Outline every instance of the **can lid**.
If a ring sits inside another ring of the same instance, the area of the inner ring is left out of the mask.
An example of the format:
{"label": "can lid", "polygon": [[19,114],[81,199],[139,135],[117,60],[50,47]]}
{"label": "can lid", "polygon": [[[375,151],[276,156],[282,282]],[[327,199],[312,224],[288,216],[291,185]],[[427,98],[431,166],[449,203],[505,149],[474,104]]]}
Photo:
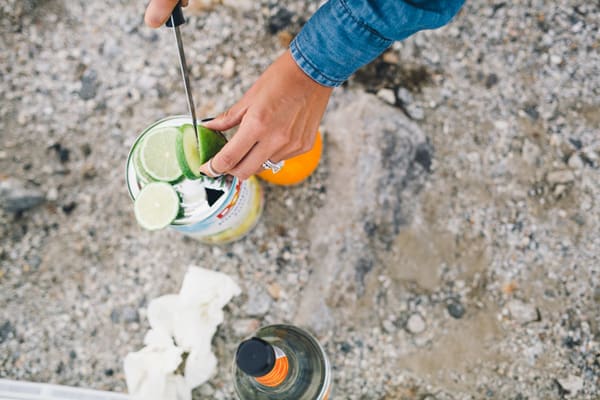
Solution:
{"label": "can lid", "polygon": [[236,355],[236,363],[239,369],[250,376],[259,377],[266,375],[274,368],[276,359],[275,352],[272,345],[262,339],[255,337],[242,342],[238,347]]}

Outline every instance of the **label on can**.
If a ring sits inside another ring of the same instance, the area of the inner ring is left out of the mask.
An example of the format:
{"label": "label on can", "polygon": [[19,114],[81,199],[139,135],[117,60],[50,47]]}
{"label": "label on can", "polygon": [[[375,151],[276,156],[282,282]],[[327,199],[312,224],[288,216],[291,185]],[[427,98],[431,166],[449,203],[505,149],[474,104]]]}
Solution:
{"label": "label on can", "polygon": [[262,211],[262,194],[260,186],[255,177],[249,179],[244,181],[238,181],[229,200],[204,220],[188,225],[173,226],[174,229],[200,240],[211,243],[223,243],[234,240],[239,238],[249,231],[255,224]]}

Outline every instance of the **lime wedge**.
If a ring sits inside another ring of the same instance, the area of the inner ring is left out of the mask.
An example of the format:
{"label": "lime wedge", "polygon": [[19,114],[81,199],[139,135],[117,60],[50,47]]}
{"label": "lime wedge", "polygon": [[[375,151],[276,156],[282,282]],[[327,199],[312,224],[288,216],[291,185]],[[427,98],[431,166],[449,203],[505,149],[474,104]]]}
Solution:
{"label": "lime wedge", "polygon": [[177,138],[180,132],[177,128],[171,127],[165,127],[149,132],[141,144],[140,153],[140,160],[142,168],[151,178],[158,181],[169,182],[173,182],[179,179],[182,174],[176,155],[176,146]]}
{"label": "lime wedge", "polygon": [[198,179],[201,175],[199,170],[201,165],[198,145],[193,126],[186,124],[181,127],[182,132],[177,137],[176,153],[180,168],[186,178],[193,179]]}
{"label": "lime wedge", "polygon": [[199,152],[200,163],[203,164],[209,160],[216,155],[227,142],[226,137],[221,133],[210,129],[203,126],[198,126]]}
{"label": "lime wedge", "polygon": [[180,206],[180,201],[176,191],[172,186],[167,183],[161,182],[152,182],[143,187],[135,200],[134,208],[135,216],[140,226],[149,230],[156,230],[164,228],[173,222],[178,214]]}

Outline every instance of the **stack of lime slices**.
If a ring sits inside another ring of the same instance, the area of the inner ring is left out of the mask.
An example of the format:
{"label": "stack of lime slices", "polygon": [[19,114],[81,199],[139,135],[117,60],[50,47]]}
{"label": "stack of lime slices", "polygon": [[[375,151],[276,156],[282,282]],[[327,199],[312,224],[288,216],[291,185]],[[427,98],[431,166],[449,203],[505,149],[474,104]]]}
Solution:
{"label": "stack of lime slices", "polygon": [[178,183],[184,179],[201,179],[200,167],[216,154],[228,142],[222,133],[200,126],[198,127],[197,138],[192,125],[186,124],[179,127],[160,127],[149,131],[136,147],[132,156],[132,162],[142,188],[135,200],[134,210],[137,221],[144,228],[150,230],[156,230],[164,228],[173,222],[180,213],[180,197],[173,185]]}

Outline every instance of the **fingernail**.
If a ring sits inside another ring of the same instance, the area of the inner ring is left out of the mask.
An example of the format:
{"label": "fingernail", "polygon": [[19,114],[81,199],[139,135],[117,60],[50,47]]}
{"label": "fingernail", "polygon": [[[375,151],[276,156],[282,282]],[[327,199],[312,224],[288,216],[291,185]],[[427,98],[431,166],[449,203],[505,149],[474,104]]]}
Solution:
{"label": "fingernail", "polygon": [[216,178],[220,177],[222,175],[214,174],[211,170],[209,165],[210,161],[201,166],[199,172],[204,176],[215,179]]}
{"label": "fingernail", "polygon": [[208,164],[203,164],[200,168],[199,170],[200,174],[204,176],[211,177],[211,176],[208,170],[207,165]]}

